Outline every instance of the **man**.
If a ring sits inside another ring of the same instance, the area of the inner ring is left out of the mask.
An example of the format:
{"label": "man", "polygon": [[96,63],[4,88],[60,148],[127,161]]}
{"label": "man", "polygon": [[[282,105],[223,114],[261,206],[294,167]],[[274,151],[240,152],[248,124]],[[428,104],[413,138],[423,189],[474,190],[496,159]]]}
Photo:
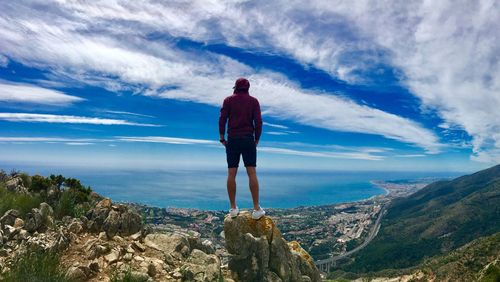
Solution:
{"label": "man", "polygon": [[[266,214],[259,204],[259,185],[256,173],[256,150],[262,130],[262,121],[260,107],[259,103],[257,99],[249,95],[250,82],[244,78],[238,78],[235,83],[233,95],[226,97],[220,110],[219,125],[220,141],[226,148],[226,153],[228,168],[227,189],[230,202],[230,208],[229,213],[231,217],[235,217],[240,213],[235,201],[236,193],[236,175],[240,160],[240,155],[242,155],[244,164],[249,178],[249,184],[253,202],[252,219],[259,219]],[[227,118],[229,119],[228,126],[228,141],[224,139]]]}

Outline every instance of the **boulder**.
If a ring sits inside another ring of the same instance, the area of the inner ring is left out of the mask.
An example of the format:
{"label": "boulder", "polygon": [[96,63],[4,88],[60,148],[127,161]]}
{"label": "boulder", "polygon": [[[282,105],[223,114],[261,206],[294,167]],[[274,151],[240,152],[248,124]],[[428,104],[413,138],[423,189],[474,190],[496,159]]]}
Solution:
{"label": "boulder", "polygon": [[148,234],[144,240],[144,244],[149,247],[160,251],[167,255],[187,257],[190,253],[190,249],[188,239],[180,235],[175,234],[171,235],[165,234],[158,234]]}
{"label": "boulder", "polygon": [[98,232],[105,231],[109,239],[115,236],[115,235],[126,236],[142,231],[143,225],[142,219],[140,215],[126,205],[113,205],[110,199],[104,199],[99,202],[94,209],[90,210],[87,214],[86,217],[88,221],[86,225],[90,232]]}
{"label": "boulder", "polygon": [[182,281],[210,282],[215,282],[219,281],[220,277],[220,259],[215,255],[205,254],[202,250],[194,249],[186,261],[186,263],[181,267],[180,271],[182,274]]}
{"label": "boulder", "polygon": [[7,211],[6,211],[2,217],[0,217],[0,228],[3,228],[3,226],[8,225],[14,226],[16,218],[19,218],[20,216],[19,210],[11,209]]}
{"label": "boulder", "polygon": [[241,212],[237,217],[233,218],[227,216],[224,221],[224,231],[226,243],[226,248],[230,255],[228,265],[231,274],[235,281],[279,281],[288,282],[303,281],[302,275],[308,276],[313,281],[319,281],[319,273],[312,262],[312,267],[306,258],[311,258],[296,242],[292,245],[297,249],[293,252],[270,217],[265,216],[258,220],[252,219],[250,213],[246,212]]}
{"label": "boulder", "polygon": [[85,281],[88,279],[84,270],[78,267],[70,267],[66,273],[66,277],[71,281]]}
{"label": "boulder", "polygon": [[10,179],[11,180],[6,181],[5,186],[7,190],[12,192],[24,194],[29,194],[29,192],[27,188],[24,185],[23,181],[21,177],[16,176]]}
{"label": "boulder", "polygon": [[295,258],[297,264],[302,275],[307,277],[313,282],[321,281],[320,273],[315,264],[313,259],[300,245],[297,241],[293,241],[288,243],[288,245],[292,253]]}
{"label": "boulder", "polygon": [[30,213],[26,213],[25,228],[26,230],[32,233],[41,229],[43,225],[43,219],[39,209],[35,208],[33,208]]}

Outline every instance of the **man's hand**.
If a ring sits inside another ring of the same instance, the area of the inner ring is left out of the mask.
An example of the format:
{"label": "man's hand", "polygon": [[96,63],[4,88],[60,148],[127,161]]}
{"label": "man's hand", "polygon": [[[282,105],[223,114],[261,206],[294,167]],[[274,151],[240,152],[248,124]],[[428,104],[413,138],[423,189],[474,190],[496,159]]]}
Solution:
{"label": "man's hand", "polygon": [[257,146],[259,142],[259,140],[255,140],[255,145]]}
{"label": "man's hand", "polygon": [[222,145],[226,146],[227,142],[224,137],[225,136],[221,134],[220,137],[220,141]]}

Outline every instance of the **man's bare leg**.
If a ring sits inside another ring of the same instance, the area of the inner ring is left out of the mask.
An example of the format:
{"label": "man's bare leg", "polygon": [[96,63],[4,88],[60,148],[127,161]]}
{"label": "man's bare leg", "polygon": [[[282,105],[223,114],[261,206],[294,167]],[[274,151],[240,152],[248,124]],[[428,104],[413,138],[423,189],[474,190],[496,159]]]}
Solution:
{"label": "man's bare leg", "polygon": [[228,168],[227,186],[227,190],[229,198],[231,208],[236,208],[236,203],[235,199],[236,195],[236,180],[237,168]]}
{"label": "man's bare leg", "polygon": [[256,171],[256,167],[252,167],[248,166],[250,167],[246,167],[246,169],[249,179],[249,186],[251,193],[253,202],[254,210],[258,210],[260,208],[259,201],[259,185],[257,176]]}

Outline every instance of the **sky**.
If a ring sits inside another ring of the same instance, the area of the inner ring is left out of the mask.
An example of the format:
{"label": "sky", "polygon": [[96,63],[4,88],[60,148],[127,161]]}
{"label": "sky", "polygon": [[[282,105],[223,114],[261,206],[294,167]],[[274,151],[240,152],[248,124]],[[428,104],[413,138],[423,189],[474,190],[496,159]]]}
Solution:
{"label": "sky", "polygon": [[218,142],[218,118],[223,99],[231,94],[235,79],[245,76],[251,82],[250,93],[260,101],[264,121],[263,134],[258,147],[258,167],[265,169],[456,171],[471,172],[500,163],[500,9],[498,1],[250,1],[20,1],[0,1],[0,167],[49,166],[139,169],[209,168],[222,169],[226,168],[224,147]]}

